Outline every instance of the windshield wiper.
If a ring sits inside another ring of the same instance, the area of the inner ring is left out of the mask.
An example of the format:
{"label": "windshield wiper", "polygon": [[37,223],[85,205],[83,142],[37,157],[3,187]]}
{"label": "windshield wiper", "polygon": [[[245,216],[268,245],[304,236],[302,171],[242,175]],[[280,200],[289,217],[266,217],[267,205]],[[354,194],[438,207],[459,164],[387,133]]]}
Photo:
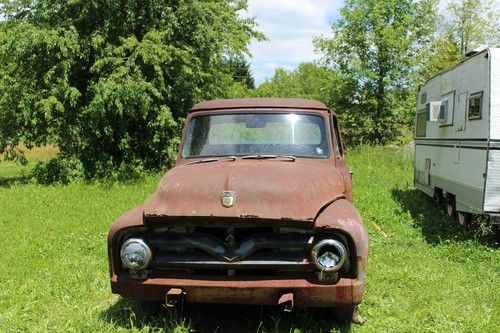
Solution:
{"label": "windshield wiper", "polygon": [[292,162],[296,160],[296,157],[289,155],[277,155],[263,154],[260,154],[256,155],[252,155],[242,156],[241,159],[258,159],[256,160],[265,159],[271,159],[280,158],[287,159]]}
{"label": "windshield wiper", "polygon": [[198,160],[188,163],[186,164],[189,165],[195,164],[208,163],[218,161],[221,159],[227,159],[233,161],[237,160],[235,156],[226,156],[228,157],[216,158],[209,158]]}

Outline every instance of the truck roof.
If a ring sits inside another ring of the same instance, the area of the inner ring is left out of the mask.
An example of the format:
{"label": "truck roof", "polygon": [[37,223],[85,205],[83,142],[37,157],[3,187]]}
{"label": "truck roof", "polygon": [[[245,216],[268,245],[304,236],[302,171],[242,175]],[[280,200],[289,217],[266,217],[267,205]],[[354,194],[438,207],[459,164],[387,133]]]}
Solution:
{"label": "truck roof", "polygon": [[194,105],[189,112],[193,112],[205,110],[237,109],[244,108],[283,108],[304,109],[325,110],[329,110],[324,104],[318,101],[305,99],[275,98],[243,98],[241,99],[222,99],[203,102]]}

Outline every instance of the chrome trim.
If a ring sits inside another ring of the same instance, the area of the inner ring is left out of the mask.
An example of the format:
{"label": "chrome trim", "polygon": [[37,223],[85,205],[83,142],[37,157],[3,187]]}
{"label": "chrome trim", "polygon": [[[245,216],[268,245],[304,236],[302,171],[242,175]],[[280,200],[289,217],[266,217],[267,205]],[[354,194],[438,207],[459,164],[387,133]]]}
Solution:
{"label": "chrome trim", "polygon": [[[130,269],[135,271],[139,271],[144,269],[149,266],[152,260],[152,253],[151,249],[142,239],[138,238],[130,238],[122,244],[120,251],[120,258],[124,266],[125,266]],[[147,259],[144,265],[141,266],[136,268],[134,267],[129,267],[125,262],[123,259],[124,255],[124,250],[130,243],[137,243],[144,247],[146,249],[147,255]]]}
{"label": "chrome trim", "polygon": [[[339,241],[332,239],[324,239],[315,244],[311,252],[312,261],[319,270],[326,272],[335,272],[339,270],[343,265],[347,257],[347,250],[343,244]],[[327,268],[318,263],[318,255],[320,251],[324,246],[333,246],[338,252],[339,257],[339,261],[334,267]]]}
{"label": "chrome trim", "polygon": [[[245,259],[261,249],[305,249],[309,247],[309,242],[312,236],[309,234],[256,234],[234,245],[229,245],[222,241],[208,234],[198,234],[194,233],[188,234],[183,234],[167,233],[160,236],[155,234],[147,238],[152,247],[160,250],[172,250],[185,248],[202,250],[205,253],[221,262],[232,263],[245,260]],[[190,258],[195,258],[195,255],[190,254]]]}
{"label": "chrome trim", "polygon": [[223,191],[221,194],[221,203],[223,207],[229,208],[233,206],[236,200],[236,193],[233,191]]}

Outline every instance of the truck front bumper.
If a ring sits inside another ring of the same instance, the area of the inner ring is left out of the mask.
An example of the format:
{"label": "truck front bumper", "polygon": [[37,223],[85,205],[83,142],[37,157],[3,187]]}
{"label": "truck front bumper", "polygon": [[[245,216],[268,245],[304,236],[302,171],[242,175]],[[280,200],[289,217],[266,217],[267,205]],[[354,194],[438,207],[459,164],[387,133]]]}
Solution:
{"label": "truck front bumper", "polygon": [[111,276],[111,287],[113,292],[127,298],[139,300],[164,300],[168,291],[173,288],[182,289],[186,302],[211,303],[226,303],[264,305],[277,305],[281,296],[288,293],[293,294],[295,305],[299,307],[326,307],[355,305],[361,303],[364,286],[363,282],[353,279],[341,278],[336,284],[322,284],[304,279],[240,279],[232,278],[217,279],[151,278],[144,280],[133,279],[125,272],[119,276],[115,275]]}

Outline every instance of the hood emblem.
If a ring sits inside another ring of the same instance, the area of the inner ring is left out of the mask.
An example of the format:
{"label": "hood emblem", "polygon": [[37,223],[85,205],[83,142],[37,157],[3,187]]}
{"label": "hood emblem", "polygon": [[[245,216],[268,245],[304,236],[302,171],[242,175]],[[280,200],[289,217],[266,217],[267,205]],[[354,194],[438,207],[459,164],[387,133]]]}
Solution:
{"label": "hood emblem", "polygon": [[233,206],[235,202],[236,198],[236,193],[232,191],[223,191],[221,194],[221,202],[224,207],[228,208]]}

